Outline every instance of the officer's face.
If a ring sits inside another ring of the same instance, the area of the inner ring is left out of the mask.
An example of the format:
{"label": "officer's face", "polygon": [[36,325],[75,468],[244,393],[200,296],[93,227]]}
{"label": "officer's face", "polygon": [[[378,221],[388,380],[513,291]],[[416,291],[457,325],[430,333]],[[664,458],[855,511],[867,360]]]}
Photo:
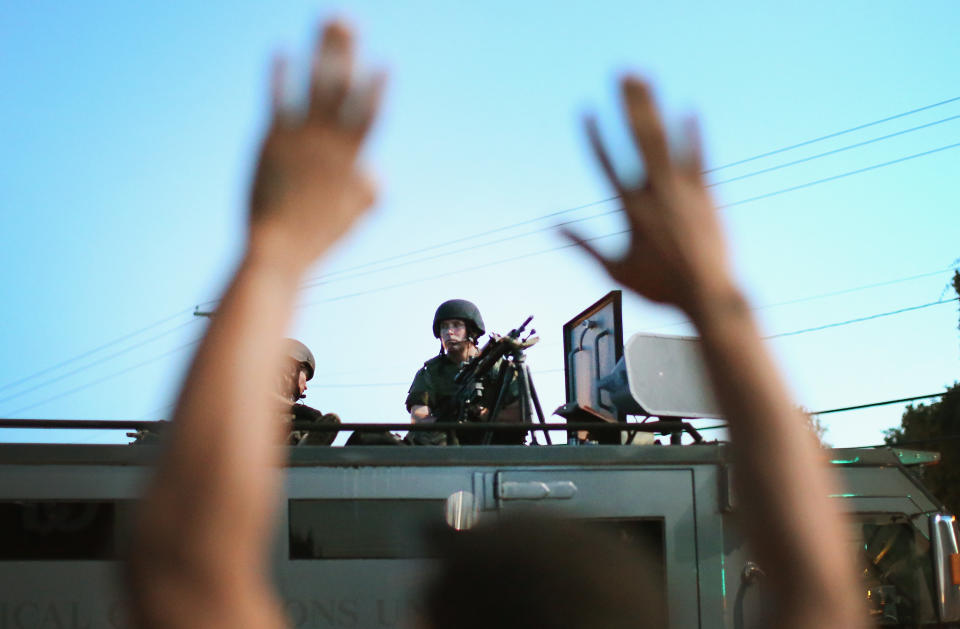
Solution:
{"label": "officer's face", "polygon": [[282,378],[282,395],[289,396],[295,400],[302,398],[307,390],[307,371],[302,364],[290,360],[288,370],[284,371]]}
{"label": "officer's face", "polygon": [[298,372],[298,378],[297,376],[299,396],[303,397],[307,389],[307,373],[305,369],[299,367]]}
{"label": "officer's face", "polygon": [[442,320],[439,326],[440,336],[445,349],[450,349],[455,345],[463,342],[467,340],[467,329],[466,324],[463,320],[457,319]]}

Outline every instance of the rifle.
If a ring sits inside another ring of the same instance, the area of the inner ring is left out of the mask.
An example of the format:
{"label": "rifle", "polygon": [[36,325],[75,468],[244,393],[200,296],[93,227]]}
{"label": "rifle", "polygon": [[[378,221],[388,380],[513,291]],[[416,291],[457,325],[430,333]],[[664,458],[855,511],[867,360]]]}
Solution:
{"label": "rifle", "polygon": [[[504,356],[525,350],[538,342],[540,337],[533,336],[535,329],[526,338],[521,339],[522,333],[534,317],[530,316],[518,327],[503,336],[491,333],[490,338],[477,355],[463,364],[453,380],[459,387],[452,401],[455,406],[457,422],[464,422],[472,415],[476,415],[475,410],[483,398],[483,377],[491,371]],[[499,385],[501,392],[500,397],[503,398],[502,388],[508,384],[502,373]],[[491,412],[484,421],[494,421],[493,412]],[[490,411],[499,412],[498,407]]]}

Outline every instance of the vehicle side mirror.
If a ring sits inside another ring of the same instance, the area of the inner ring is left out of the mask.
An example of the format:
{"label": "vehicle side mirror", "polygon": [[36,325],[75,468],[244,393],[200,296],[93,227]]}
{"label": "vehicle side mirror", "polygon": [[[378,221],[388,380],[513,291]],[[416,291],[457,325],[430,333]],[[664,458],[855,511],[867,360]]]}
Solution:
{"label": "vehicle side mirror", "polygon": [[934,570],[939,617],[942,623],[960,621],[960,549],[958,543],[960,532],[956,518],[951,515],[937,514],[930,516],[931,548],[933,554]]}

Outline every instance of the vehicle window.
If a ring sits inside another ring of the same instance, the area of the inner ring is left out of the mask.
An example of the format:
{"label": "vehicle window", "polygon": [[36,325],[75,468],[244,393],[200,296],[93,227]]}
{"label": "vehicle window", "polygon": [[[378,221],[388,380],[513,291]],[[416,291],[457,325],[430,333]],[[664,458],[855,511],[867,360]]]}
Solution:
{"label": "vehicle window", "polygon": [[110,560],[119,558],[117,527],[118,519],[124,518],[128,512],[127,505],[113,501],[63,501],[9,500],[0,502],[0,560]]}
{"label": "vehicle window", "polygon": [[650,574],[655,576],[654,586],[665,596],[661,600],[661,617],[666,617],[667,602],[665,597],[667,585],[665,553],[664,520],[659,518],[622,518],[618,519],[593,519],[584,521],[590,526],[596,527],[620,540],[621,543],[642,553],[650,570]]}
{"label": "vehicle window", "polygon": [[436,556],[436,550],[424,542],[425,527],[435,523],[438,535],[444,531],[444,500],[319,500],[289,500],[288,506],[289,524],[289,559],[398,559]]}
{"label": "vehicle window", "polygon": [[861,544],[866,602],[875,621],[881,625],[909,625],[936,622],[936,613],[934,607],[934,588],[929,540],[924,532],[926,520],[922,520],[916,525],[903,516],[890,516],[863,517],[858,524],[857,543]]}

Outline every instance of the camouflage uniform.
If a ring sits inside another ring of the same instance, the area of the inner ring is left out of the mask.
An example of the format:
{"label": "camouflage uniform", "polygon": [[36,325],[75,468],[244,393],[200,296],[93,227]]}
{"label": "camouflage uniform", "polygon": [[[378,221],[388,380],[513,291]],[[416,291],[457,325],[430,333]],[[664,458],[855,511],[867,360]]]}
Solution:
{"label": "camouflage uniform", "polygon": [[[341,423],[340,418],[334,413],[324,413],[306,405],[298,403],[292,405],[289,413],[284,416],[286,421],[308,422],[321,426],[337,425]],[[292,430],[288,435],[287,442],[289,446],[308,445],[316,445],[329,446],[334,440],[338,434],[338,430]]]}
{"label": "camouflage uniform", "polygon": [[[453,380],[461,367],[441,353],[426,361],[421,369],[416,373],[408,393],[405,404],[408,412],[416,405],[427,405],[438,422],[454,422],[458,420],[455,398],[459,385]],[[479,404],[492,412],[499,392],[497,388],[502,360],[480,379],[483,385],[483,396]],[[447,445],[446,432],[411,432],[409,440],[418,445]],[[461,444],[477,444],[482,443],[484,432],[464,431],[458,433],[457,437]],[[496,444],[511,443],[522,443],[524,436],[520,433],[502,433],[494,435],[492,442]],[[513,403],[518,397],[519,384],[514,376],[508,386],[503,406]],[[467,420],[472,420],[468,413]]]}

